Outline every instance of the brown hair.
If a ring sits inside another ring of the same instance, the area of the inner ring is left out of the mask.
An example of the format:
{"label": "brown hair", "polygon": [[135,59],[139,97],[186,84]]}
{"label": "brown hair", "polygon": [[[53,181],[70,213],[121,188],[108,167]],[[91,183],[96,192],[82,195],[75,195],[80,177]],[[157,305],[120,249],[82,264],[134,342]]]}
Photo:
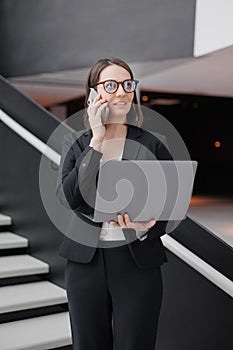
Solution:
{"label": "brown hair", "polygon": [[[88,108],[87,102],[91,87],[95,87],[98,82],[101,71],[106,67],[112,65],[117,65],[122,67],[130,73],[131,79],[134,79],[132,71],[128,64],[122,60],[118,58],[114,57],[108,57],[110,58],[99,59],[92,67],[87,78],[86,83],[86,94],[84,104],[84,108]],[[137,97],[136,92],[134,92],[134,96],[132,105],[130,110],[127,115],[127,123],[132,124],[137,126],[141,126],[143,122],[143,116]],[[90,125],[87,111],[85,110],[83,117],[84,124],[87,129],[90,129]]]}

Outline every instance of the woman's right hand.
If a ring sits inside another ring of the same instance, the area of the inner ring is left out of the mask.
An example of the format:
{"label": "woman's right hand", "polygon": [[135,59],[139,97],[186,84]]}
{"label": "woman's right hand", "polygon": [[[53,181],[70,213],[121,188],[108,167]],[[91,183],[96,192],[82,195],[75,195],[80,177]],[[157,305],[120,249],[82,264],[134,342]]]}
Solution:
{"label": "woman's right hand", "polygon": [[107,100],[102,99],[101,94],[99,94],[92,100],[91,100],[89,105],[87,109],[87,114],[88,112],[90,126],[92,130],[93,135],[93,139],[97,140],[101,142],[104,138],[106,131],[105,125],[102,122],[101,115],[102,111],[106,108],[108,104]]}

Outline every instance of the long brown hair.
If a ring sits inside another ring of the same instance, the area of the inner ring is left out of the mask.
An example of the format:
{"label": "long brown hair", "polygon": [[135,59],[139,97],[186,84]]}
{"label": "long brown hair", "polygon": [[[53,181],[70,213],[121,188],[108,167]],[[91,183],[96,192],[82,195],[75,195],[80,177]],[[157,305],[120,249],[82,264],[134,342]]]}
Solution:
{"label": "long brown hair", "polygon": [[[92,67],[87,78],[86,83],[86,94],[84,104],[85,111],[83,117],[84,124],[87,129],[90,129],[90,125],[88,115],[86,108],[88,107],[87,102],[91,87],[95,87],[98,82],[101,71],[106,67],[112,65],[117,65],[122,67],[130,73],[131,79],[134,79],[132,71],[128,64],[122,60],[118,58],[114,57],[108,57],[110,58],[99,59]],[[134,96],[132,105],[130,110],[127,115],[127,123],[138,126],[141,126],[143,122],[143,116],[137,97],[136,92],[134,92]]]}

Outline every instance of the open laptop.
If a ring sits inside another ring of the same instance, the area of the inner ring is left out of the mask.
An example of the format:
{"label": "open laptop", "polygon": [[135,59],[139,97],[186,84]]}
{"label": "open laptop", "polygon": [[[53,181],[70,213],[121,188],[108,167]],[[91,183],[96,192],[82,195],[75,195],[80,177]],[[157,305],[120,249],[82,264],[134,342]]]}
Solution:
{"label": "open laptop", "polygon": [[131,221],[147,221],[151,219],[160,220],[184,220],[190,203],[197,166],[197,161],[189,161],[179,160],[175,161],[167,160],[125,160],[121,161],[115,160],[101,160],[100,165],[94,214],[93,221],[98,222],[103,222],[113,220],[117,221],[117,213],[128,213]]}

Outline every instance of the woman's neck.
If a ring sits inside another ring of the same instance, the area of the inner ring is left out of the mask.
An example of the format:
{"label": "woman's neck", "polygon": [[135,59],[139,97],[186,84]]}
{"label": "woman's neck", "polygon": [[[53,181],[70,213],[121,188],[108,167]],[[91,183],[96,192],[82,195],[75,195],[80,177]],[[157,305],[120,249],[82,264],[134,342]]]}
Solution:
{"label": "woman's neck", "polygon": [[118,138],[125,136],[125,135],[127,131],[127,125],[118,123],[107,123],[109,124],[105,124],[106,130],[105,139],[110,139],[120,137]]}

